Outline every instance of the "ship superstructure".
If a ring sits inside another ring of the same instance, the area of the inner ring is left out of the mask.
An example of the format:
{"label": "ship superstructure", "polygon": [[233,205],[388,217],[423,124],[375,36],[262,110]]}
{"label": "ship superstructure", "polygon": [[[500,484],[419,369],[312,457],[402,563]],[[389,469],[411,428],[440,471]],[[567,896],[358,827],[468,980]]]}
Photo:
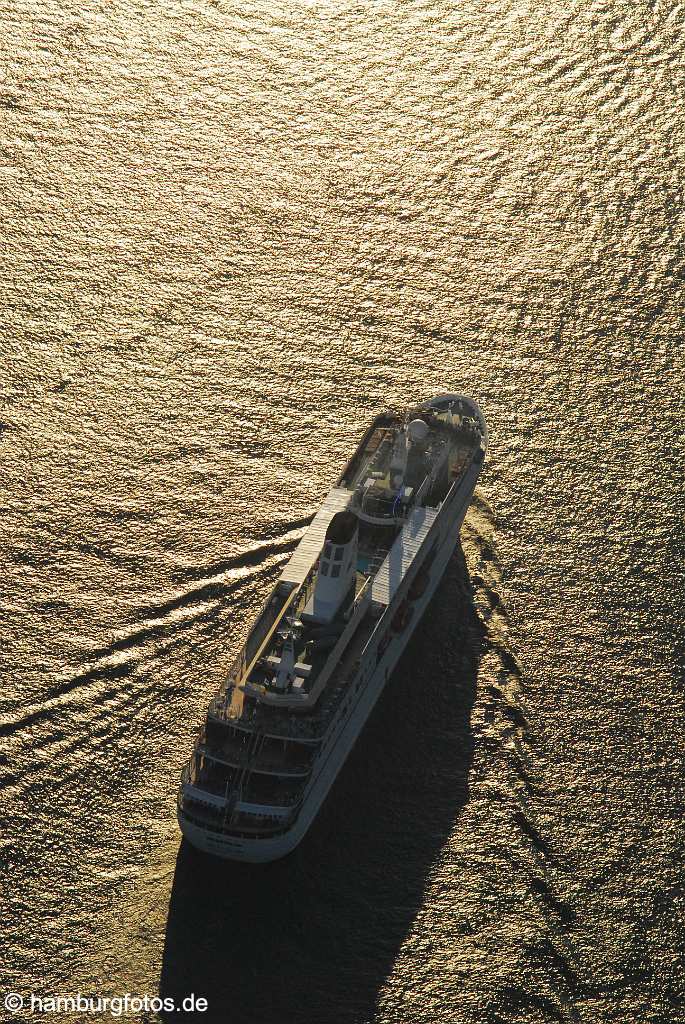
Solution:
{"label": "ship superstructure", "polygon": [[223,857],[258,862],[274,860],[294,848],[309,827],[433,593],[458,540],[458,532],[485,458],[487,427],[475,401],[447,393],[402,412],[389,412],[376,416],[335,486],[331,489],[270,594],[208,712],[179,788],[178,815],[182,832],[195,846]]}

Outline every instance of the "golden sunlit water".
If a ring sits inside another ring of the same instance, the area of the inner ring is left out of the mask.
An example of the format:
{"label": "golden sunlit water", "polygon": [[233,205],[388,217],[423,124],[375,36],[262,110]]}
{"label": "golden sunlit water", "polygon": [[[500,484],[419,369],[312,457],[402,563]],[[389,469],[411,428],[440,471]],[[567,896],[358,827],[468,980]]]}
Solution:
{"label": "golden sunlit water", "polygon": [[[685,3],[654,0],[502,0],[274,3],[0,0],[1,399],[0,422],[2,887],[3,986],[17,993],[207,997],[207,1013],[140,1013],[136,1019],[271,1024],[493,1024],[550,1021],[655,1024],[682,1019],[683,969],[677,938],[683,907],[683,392]],[[475,396],[489,421],[489,458],[463,531],[463,546],[309,836],[288,860],[260,868],[214,862],[181,846],[175,818],[176,786],[204,713],[268,589],[375,412],[449,389]],[[65,1010],[55,1021],[97,1019]]]}

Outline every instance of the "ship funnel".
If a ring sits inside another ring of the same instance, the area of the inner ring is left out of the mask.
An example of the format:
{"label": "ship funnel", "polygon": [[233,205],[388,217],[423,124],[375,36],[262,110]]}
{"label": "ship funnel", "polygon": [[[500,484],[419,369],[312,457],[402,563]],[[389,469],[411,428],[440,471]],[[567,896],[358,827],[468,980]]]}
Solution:
{"label": "ship funnel", "polygon": [[314,592],[302,614],[302,620],[329,623],[334,619],[343,602],[350,592],[356,577],[357,559],[358,519],[349,509],[336,513],[330,521],[321,554]]}

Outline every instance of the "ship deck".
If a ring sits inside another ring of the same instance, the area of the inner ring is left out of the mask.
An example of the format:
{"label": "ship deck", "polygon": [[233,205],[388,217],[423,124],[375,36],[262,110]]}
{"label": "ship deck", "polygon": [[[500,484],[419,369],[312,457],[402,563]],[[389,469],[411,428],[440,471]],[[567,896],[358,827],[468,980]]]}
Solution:
{"label": "ship deck", "polygon": [[[443,395],[405,414],[387,413],[375,418],[337,483],[329,492],[260,612],[219,693],[210,706],[206,721],[182,780],[178,819],[198,830],[262,839],[284,832],[296,821],[309,786],[326,777],[316,764],[325,762],[348,726],[359,728],[358,709],[366,707],[364,686],[388,674],[394,638],[412,633],[408,625],[430,597],[431,568],[459,515],[458,489],[465,480],[465,500],[473,485],[472,462],[482,463],[487,436],[480,412],[456,396]],[[439,516],[447,498],[446,516]]]}
{"label": "ship deck", "polygon": [[[384,609],[389,606],[427,541],[439,512],[440,501],[464,475],[480,444],[480,434],[472,428],[473,419],[452,423],[451,413],[433,415],[427,439],[407,463],[407,479],[413,479],[411,503],[398,510],[396,502],[386,524],[373,514],[365,517],[360,506],[360,494],[383,489],[391,480],[388,469],[392,446],[401,418],[393,413],[381,415],[373,422],[335,487],[330,491],[282,573],[279,581],[282,603],[259,647],[242,664],[215,700],[209,712],[241,729],[269,736],[313,741],[325,732],[326,724],[358,669],[365,648]],[[351,508],[364,524],[359,539],[355,585],[333,620],[322,629],[320,623],[308,621],[304,612],[314,585],[318,561],[331,519]],[[280,660],[282,629],[295,635],[295,674],[285,693],[274,688],[274,673]],[[362,595],[368,606],[362,608]],[[362,594],[367,583],[369,594]]]}
{"label": "ship deck", "polygon": [[[367,614],[360,621],[350,641],[343,651],[320,696],[312,710],[299,713],[291,708],[279,708],[254,700],[243,699],[239,713],[233,701],[228,705],[227,712],[219,716],[229,719],[233,726],[270,737],[307,740],[318,740],[324,733],[329,719],[336,709],[350,682],[354,678],[364,650],[377,623],[377,619]],[[323,657],[317,667],[317,675],[329,660]]]}

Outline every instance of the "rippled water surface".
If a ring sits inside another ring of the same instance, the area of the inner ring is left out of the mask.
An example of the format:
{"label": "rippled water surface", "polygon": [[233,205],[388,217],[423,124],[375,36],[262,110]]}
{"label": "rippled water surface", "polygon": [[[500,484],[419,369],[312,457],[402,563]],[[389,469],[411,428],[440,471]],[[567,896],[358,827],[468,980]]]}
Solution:
{"label": "rippled water surface", "polygon": [[[208,1022],[379,1022],[670,1022],[684,1019],[679,923],[683,909],[683,385],[685,4],[594,0],[277,3],[0,1],[2,266],[0,495],[2,642],[2,975],[16,992],[206,996]],[[216,863],[179,846],[174,791],[204,711],[265,594],[373,413],[448,389],[476,396],[490,424],[489,459],[444,582],[309,836],[291,858],[263,869]]]}

